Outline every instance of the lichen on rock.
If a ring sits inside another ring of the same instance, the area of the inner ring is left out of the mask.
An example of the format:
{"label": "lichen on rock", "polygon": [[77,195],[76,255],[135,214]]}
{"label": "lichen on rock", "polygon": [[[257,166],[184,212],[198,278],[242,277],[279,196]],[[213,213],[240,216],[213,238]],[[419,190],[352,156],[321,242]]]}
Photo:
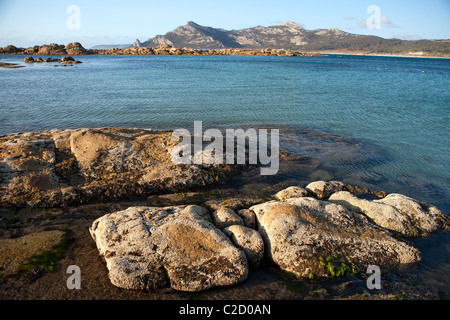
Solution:
{"label": "lichen on rock", "polygon": [[255,212],[258,221],[259,231],[264,240],[269,259],[284,270],[292,273],[301,278],[308,278],[311,274],[317,277],[325,277],[330,275],[327,266],[322,264],[319,258],[333,256],[340,258],[335,263],[350,265],[361,270],[372,264],[390,267],[413,263],[420,260],[420,252],[410,244],[394,238],[391,234],[374,226],[363,216],[357,213],[351,212],[339,205],[311,198],[294,198],[283,202],[275,201],[260,204],[249,208]]}
{"label": "lichen on rock", "polygon": [[154,288],[163,287],[170,283],[171,288],[183,291],[202,291],[213,287],[237,284],[245,280],[248,275],[248,264],[245,254],[234,246],[227,237],[202,216],[204,210],[197,206],[179,206],[166,208],[146,207],[132,207],[127,210],[103,216],[95,221],[90,229],[91,235],[95,240],[100,253],[105,258],[109,272],[109,277],[112,283],[120,288],[147,290]]}

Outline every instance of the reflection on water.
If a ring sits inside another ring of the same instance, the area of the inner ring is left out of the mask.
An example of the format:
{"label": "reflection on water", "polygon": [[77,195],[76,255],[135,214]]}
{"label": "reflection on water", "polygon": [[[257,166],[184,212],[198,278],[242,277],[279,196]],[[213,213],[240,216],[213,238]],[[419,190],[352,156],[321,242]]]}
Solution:
{"label": "reflection on water", "polygon": [[268,188],[275,190],[294,185],[304,186],[310,182],[318,180],[339,180],[349,184],[376,190],[382,190],[388,193],[402,193],[416,199],[436,205],[445,212],[450,212],[450,205],[448,201],[449,190],[444,186],[425,178],[406,176],[393,176],[388,172],[378,172],[377,167],[384,165],[388,165],[394,161],[388,150],[368,141],[362,141],[341,136],[317,129],[304,126],[284,125],[267,125],[259,127],[280,129],[280,167],[277,175],[267,176],[260,176],[258,169],[233,178],[224,188],[232,190],[236,193],[252,195],[257,195],[261,189]]}

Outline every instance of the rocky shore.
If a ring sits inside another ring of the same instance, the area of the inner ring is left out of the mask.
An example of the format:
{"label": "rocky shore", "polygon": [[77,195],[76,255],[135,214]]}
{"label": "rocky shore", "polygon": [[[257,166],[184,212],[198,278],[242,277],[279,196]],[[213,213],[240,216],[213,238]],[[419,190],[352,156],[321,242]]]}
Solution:
{"label": "rocky shore", "polygon": [[10,45],[0,49],[0,54],[29,55],[110,55],[251,55],[274,56],[318,56],[321,54],[315,53],[307,53],[295,51],[291,51],[282,49],[246,49],[242,48],[238,49],[227,48],[221,49],[206,49],[176,48],[169,45],[159,45],[155,47],[133,47],[122,49],[116,48],[107,50],[85,49],[78,41],[67,45],[52,44],[40,46],[35,46],[27,48],[20,48]]}
{"label": "rocky shore", "polygon": [[63,207],[88,203],[93,201],[121,199],[132,196],[152,193],[171,192],[215,184],[243,169],[243,166],[215,165],[176,165],[172,163],[169,151],[176,143],[171,140],[171,132],[157,131],[141,129],[122,129],[104,128],[100,129],[57,130],[41,132],[30,132],[0,136],[0,206],[39,207]]}
{"label": "rocky shore", "polygon": [[[0,137],[0,203],[1,207],[0,260],[0,277],[13,289],[13,277],[39,279],[48,271],[56,268],[59,261],[52,261],[53,265],[27,267],[43,252],[61,253],[62,241],[68,237],[76,238],[73,251],[78,241],[95,244],[97,252],[90,249],[89,260],[101,255],[96,268],[106,264],[106,270],[100,271],[115,287],[150,292],[170,287],[177,292],[202,292],[211,288],[242,284],[263,265],[272,266],[292,279],[303,281],[327,281],[339,279],[364,279],[368,265],[377,265],[385,271],[409,269],[421,260],[422,254],[411,241],[449,228],[449,217],[437,208],[400,194],[389,194],[356,188],[337,181],[315,181],[303,186],[292,186],[263,198],[246,199],[238,197],[225,198],[209,194],[214,186],[245,170],[247,166],[211,165],[176,165],[171,162],[170,151],[176,143],[170,140],[171,132],[140,129],[100,128],[96,129],[59,130],[13,134]],[[71,218],[73,209],[83,204],[97,203],[96,208],[138,196],[147,197],[146,204],[122,206],[104,212],[97,209],[85,217]],[[44,210],[37,218],[16,212]],[[53,218],[54,210],[67,212],[66,218]],[[48,219],[53,221],[53,227],[36,228]],[[86,255],[85,243],[78,254]],[[33,247],[27,239],[38,239]],[[17,233],[19,220],[23,232]],[[79,255],[70,258],[83,261]],[[89,242],[86,238],[87,233],[92,238]]]}
{"label": "rocky shore", "polygon": [[[252,269],[265,259],[298,279],[330,279],[364,274],[369,265],[376,265],[385,270],[405,267],[421,260],[421,254],[407,239],[411,237],[410,228],[419,230],[414,236],[424,235],[448,228],[448,217],[433,206],[427,206],[403,195],[393,194],[379,200],[369,202],[384,207],[376,213],[386,219],[379,225],[369,217],[371,210],[362,205],[340,204],[331,198],[349,191],[338,191],[323,200],[317,199],[322,192],[331,186],[338,185],[338,189],[344,190],[346,186],[337,182],[316,181],[306,187],[304,197],[285,189],[279,192],[289,195],[287,199],[260,203],[246,209],[232,210],[225,203],[215,210],[195,205],[163,207],[133,207],[101,217],[92,224],[90,231],[100,253],[105,259],[111,282],[116,286],[126,289],[148,290],[169,286],[177,290],[192,292],[203,291],[217,286],[236,285],[245,281]],[[406,220],[405,228],[394,230]]]}

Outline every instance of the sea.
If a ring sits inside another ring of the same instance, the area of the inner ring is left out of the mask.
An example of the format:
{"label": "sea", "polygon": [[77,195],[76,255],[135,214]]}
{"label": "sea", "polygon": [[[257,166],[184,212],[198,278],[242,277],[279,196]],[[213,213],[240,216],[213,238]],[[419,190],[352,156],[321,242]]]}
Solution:
{"label": "sea", "polygon": [[[23,56],[0,55],[0,61],[20,64],[26,67],[17,69],[0,69],[0,135],[19,132],[75,128],[122,127],[173,130],[179,128],[192,128],[195,121],[202,121],[204,128],[279,128],[281,148],[293,161],[284,161],[277,176],[244,175],[228,184],[229,188],[249,192],[274,186],[304,185],[315,180],[340,180],[350,184],[393,193],[402,193],[435,206],[450,214],[450,59],[341,55],[309,57],[235,56],[103,56],[99,55],[75,56],[82,63],[66,67],[53,63],[24,64]],[[448,232],[417,241],[425,250],[424,264],[429,272],[448,276],[450,236]]]}

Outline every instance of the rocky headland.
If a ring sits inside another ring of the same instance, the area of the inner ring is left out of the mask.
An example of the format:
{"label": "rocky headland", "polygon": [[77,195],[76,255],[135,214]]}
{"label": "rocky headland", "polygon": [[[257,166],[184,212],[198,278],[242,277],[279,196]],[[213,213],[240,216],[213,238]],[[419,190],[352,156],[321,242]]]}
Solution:
{"label": "rocky headland", "polygon": [[0,49],[0,54],[29,55],[114,55],[252,55],[275,56],[318,56],[318,53],[308,53],[297,51],[281,49],[273,49],[269,48],[261,49],[235,48],[204,49],[178,48],[168,45],[161,44],[154,47],[137,47],[102,49],[85,49],[78,41],[67,45],[52,44],[40,46],[35,46],[27,48],[20,48],[10,45]]}
{"label": "rocky headland", "polygon": [[[24,269],[22,264],[30,264],[29,256],[57,247],[68,232],[53,232],[48,229],[17,235],[8,226],[8,221],[20,219],[16,216],[9,217],[8,210],[70,208],[89,203],[109,203],[138,196],[147,197],[146,205],[131,206],[103,213],[97,210],[87,223],[90,234],[100,255],[105,261],[109,280],[116,287],[148,292],[160,288],[170,287],[179,292],[199,292],[216,287],[235,285],[242,283],[263,264],[269,264],[293,278],[303,281],[364,277],[368,265],[376,265],[385,270],[400,270],[411,267],[421,260],[422,254],[410,241],[448,228],[449,217],[437,208],[400,194],[367,191],[336,181],[315,181],[303,186],[293,186],[280,190],[266,198],[212,198],[206,195],[212,187],[245,170],[247,166],[192,164],[173,164],[169,154],[176,142],[171,141],[171,132],[139,129],[100,128],[96,129],[59,130],[13,134],[0,137],[0,201],[2,209],[2,231],[0,257],[0,271],[4,277]],[[30,243],[27,237],[36,237],[42,245],[39,249],[22,244]],[[24,221],[26,230],[34,229]],[[77,228],[70,232],[79,232]]]}

